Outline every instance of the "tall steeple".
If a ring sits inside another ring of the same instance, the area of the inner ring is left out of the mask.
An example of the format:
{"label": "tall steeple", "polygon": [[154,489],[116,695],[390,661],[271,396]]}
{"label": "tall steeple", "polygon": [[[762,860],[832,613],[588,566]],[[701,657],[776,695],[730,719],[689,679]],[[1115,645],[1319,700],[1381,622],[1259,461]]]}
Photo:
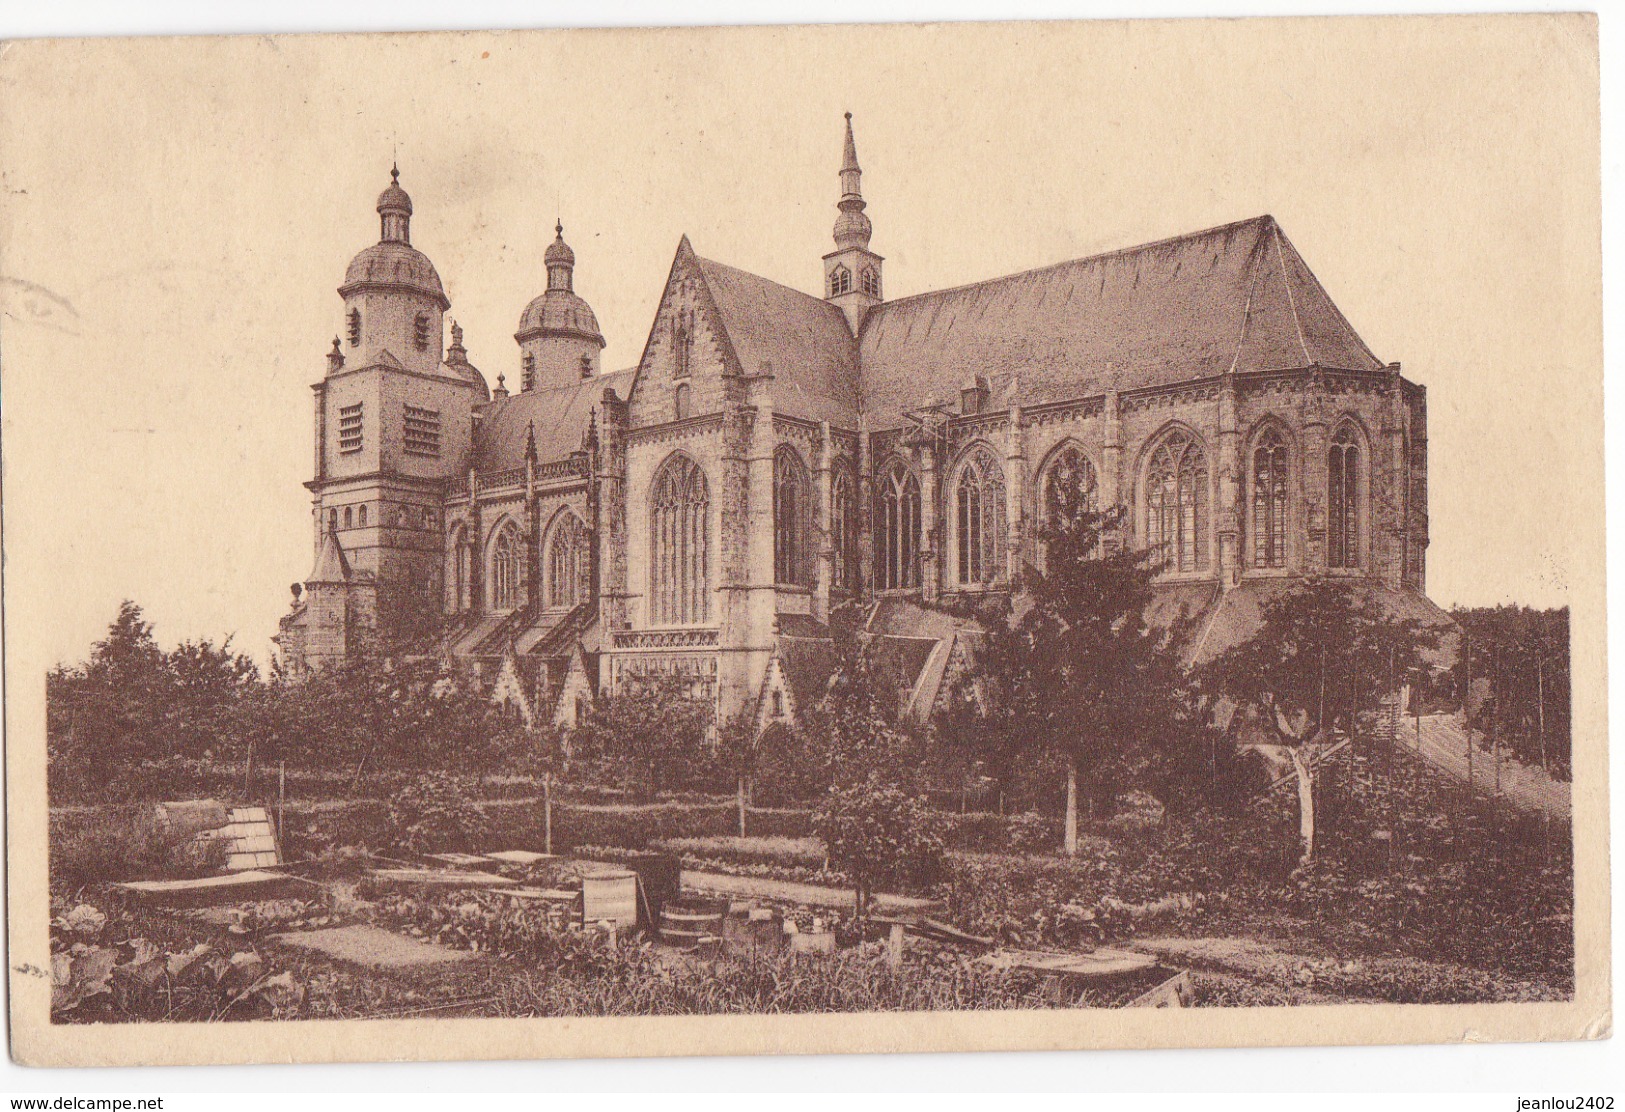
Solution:
{"label": "tall steeple", "polygon": [[869,250],[873,224],[865,213],[866,203],[861,194],[861,169],[858,162],[851,112],[845,114],[846,122],[842,162],[839,172],[841,192],[837,207],[840,211],[833,229],[836,250],[824,256],[825,298],[843,308],[854,336],[858,332],[865,314],[882,300],[882,258]]}

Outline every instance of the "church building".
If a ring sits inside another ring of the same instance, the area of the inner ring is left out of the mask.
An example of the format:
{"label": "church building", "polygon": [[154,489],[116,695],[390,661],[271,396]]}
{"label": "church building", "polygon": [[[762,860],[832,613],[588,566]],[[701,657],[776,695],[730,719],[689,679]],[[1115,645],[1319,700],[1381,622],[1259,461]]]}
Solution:
{"label": "church building", "polygon": [[1347,577],[1403,614],[1442,619],[1424,593],[1428,538],[1426,390],[1370,352],[1274,219],[1269,215],[954,288],[888,299],[848,114],[833,235],[814,295],[704,257],[682,237],[640,356],[625,369],[605,370],[599,321],[576,287],[576,258],[560,226],[542,261],[547,285],[520,312],[511,362],[490,381],[469,361],[436,268],[411,242],[412,202],[395,173],[377,202],[381,237],[352,260],[342,283],[340,328],[314,392],[313,569],[283,620],[278,643],[295,672],[361,653],[436,649],[477,673],[528,719],[571,720],[593,696],[651,672],[679,675],[716,700],[719,715],[788,720],[827,678],[831,608],[853,603],[885,651],[904,707],[928,714],[964,653],[965,626],[937,604],[1001,589],[1032,560],[1051,483],[1082,482],[1098,504],[1129,508],[1123,543],[1156,551],[1162,561],[1156,620],[1193,619],[1192,657],[1209,657],[1248,633],[1271,595],[1306,574]]}

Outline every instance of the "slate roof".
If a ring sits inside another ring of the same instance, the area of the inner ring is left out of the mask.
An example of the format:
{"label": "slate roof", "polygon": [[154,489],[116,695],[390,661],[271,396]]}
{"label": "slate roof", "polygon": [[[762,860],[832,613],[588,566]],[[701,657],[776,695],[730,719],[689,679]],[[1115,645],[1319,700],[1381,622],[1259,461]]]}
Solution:
{"label": "slate roof", "polygon": [[[1275,599],[1301,585],[1302,580],[1294,579],[1243,580],[1237,587],[1219,596],[1207,611],[1184,655],[1189,665],[1207,664],[1230,648],[1248,640],[1262,624],[1266,607]],[[1376,603],[1385,614],[1403,621],[1413,621],[1440,634],[1439,644],[1424,653],[1430,664],[1440,669],[1453,665],[1459,640],[1459,628],[1449,614],[1422,594],[1408,590],[1394,590],[1368,579],[1355,577],[1347,582],[1356,595]]]}
{"label": "slate roof", "polygon": [[329,529],[324,535],[311,572],[306,579],[306,584],[339,584],[348,583],[351,578],[351,569],[335,531]]}
{"label": "slate roof", "polygon": [[988,380],[993,410],[1166,385],[1224,373],[1293,370],[1312,366],[1370,372],[1383,366],[1342,315],[1273,217],[1266,216],[964,286],[885,302],[869,313],[855,342],[839,309],[827,301],[712,260],[694,256],[740,365],[749,374],[771,365],[777,411],[852,429],[861,409],[873,429],[900,426],[904,412],[934,402],[955,403],[964,383],[977,374]]}
{"label": "slate roof", "polygon": [[845,429],[857,426],[858,382],[855,345],[842,310],[828,302],[747,272],[696,255],[696,261],[743,372],[754,375],[770,364],[774,379],[771,390],[775,411],[814,421],[827,420]]}
{"label": "slate roof", "polygon": [[589,378],[567,386],[523,392],[492,400],[486,408],[474,440],[475,467],[481,471],[497,471],[524,466],[528,430],[534,423],[538,461],[545,463],[563,458],[580,448],[593,410],[601,406],[604,388],[614,388],[622,398],[633,380],[634,370],[624,370]]}

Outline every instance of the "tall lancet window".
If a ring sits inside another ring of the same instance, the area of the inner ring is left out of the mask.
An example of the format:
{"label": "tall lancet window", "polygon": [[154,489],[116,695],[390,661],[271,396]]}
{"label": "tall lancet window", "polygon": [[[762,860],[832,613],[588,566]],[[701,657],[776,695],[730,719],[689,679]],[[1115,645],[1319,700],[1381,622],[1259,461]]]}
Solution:
{"label": "tall lancet window", "polygon": [[866,295],[877,298],[881,297],[880,279],[879,274],[875,268],[867,266],[861,270],[861,290]]}
{"label": "tall lancet window", "polygon": [[1283,568],[1286,564],[1286,549],[1288,502],[1288,450],[1280,431],[1272,427],[1266,430],[1257,442],[1253,452],[1251,522],[1254,566],[1261,568]]}
{"label": "tall lancet window", "polygon": [[839,264],[829,273],[829,296],[835,296],[847,293],[852,290],[852,273],[845,265]]}
{"label": "tall lancet window", "polygon": [[652,485],[650,502],[651,518],[650,612],[653,623],[661,625],[688,624],[706,621],[709,616],[709,496],[707,479],[698,466],[687,456],[675,455],[662,466]]}
{"label": "tall lancet window", "polygon": [[779,584],[809,585],[812,580],[809,538],[811,531],[811,501],[807,471],[793,449],[781,447],[776,454],[774,464],[775,580]]}
{"label": "tall lancet window", "polygon": [[1328,451],[1328,507],[1327,520],[1328,566],[1336,568],[1356,568],[1360,566],[1360,449],[1357,435],[1351,427],[1344,425],[1336,434]]}
{"label": "tall lancet window", "polygon": [[921,500],[919,482],[901,460],[893,460],[881,475],[875,497],[875,578],[878,589],[900,589],[917,587],[919,583],[918,559],[921,516]]}
{"label": "tall lancet window", "polygon": [[[1091,513],[1098,510],[1099,495],[1097,474],[1092,462],[1076,444],[1067,444],[1055,451],[1044,470],[1040,488],[1041,528],[1048,528],[1063,522],[1065,514],[1080,510]],[[1040,535],[1037,557],[1041,568],[1045,560],[1044,541]]]}
{"label": "tall lancet window", "polygon": [[1146,514],[1148,546],[1161,553],[1164,570],[1170,572],[1204,571],[1208,565],[1208,468],[1204,452],[1189,434],[1177,430],[1165,438],[1152,455],[1146,477]]}
{"label": "tall lancet window", "polygon": [[544,550],[544,566],[546,570],[546,603],[551,608],[562,609],[576,606],[585,598],[588,549],[586,529],[577,516],[567,511],[559,516],[549,533]]}
{"label": "tall lancet window", "polygon": [[858,584],[858,510],[855,483],[849,469],[840,465],[834,472],[831,487],[831,506],[830,537],[833,549],[832,587],[839,590],[854,590]]}
{"label": "tall lancet window", "polygon": [[501,525],[493,542],[491,558],[491,596],[490,609],[498,611],[514,610],[520,605],[523,582],[524,543],[517,525],[512,520]]}
{"label": "tall lancet window", "polygon": [[1002,467],[993,452],[985,445],[978,445],[960,466],[954,488],[958,582],[963,585],[991,584],[1002,576],[1007,542],[1005,526],[1005,493]]}

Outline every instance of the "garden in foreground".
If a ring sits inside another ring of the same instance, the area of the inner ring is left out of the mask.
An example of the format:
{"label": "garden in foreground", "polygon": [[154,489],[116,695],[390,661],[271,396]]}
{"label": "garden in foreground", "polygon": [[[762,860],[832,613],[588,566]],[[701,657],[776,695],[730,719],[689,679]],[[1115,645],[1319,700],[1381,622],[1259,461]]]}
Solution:
{"label": "garden in foreground", "polygon": [[[669,676],[606,692],[575,726],[519,722],[472,677],[429,651],[375,655],[296,681],[206,641],[161,650],[138,607],[127,603],[85,664],[56,669],[47,680],[54,1013],[61,1022],[433,1014],[584,1015],[1123,1005],[1122,988],[1056,994],[1054,981],[989,953],[1125,954],[1189,973],[1189,1003],[1212,1006],[1552,1000],[1572,994],[1574,974],[1572,835],[1568,823],[1518,810],[1445,774],[1393,739],[1394,692],[1460,717],[1471,741],[1564,775],[1568,766],[1567,613],[1506,609],[1458,614],[1470,642],[1449,661],[1435,633],[1384,616],[1341,582],[1310,580],[1270,604],[1254,637],[1197,669],[1184,664],[1185,630],[1146,623],[1154,568],[1146,553],[1098,551],[1105,516],[1081,508],[1046,535],[1047,573],[1030,572],[1021,608],[993,597],[972,617],[982,630],[973,677],[923,722],[900,716],[894,681],[840,614],[830,622],[835,657],[826,689],[784,729],[713,719],[714,702]],[[651,853],[676,863],[687,892],[834,942],[828,953],[785,947],[701,953],[583,919],[578,930],[494,886],[549,888]],[[275,818],[289,892],[202,909],[139,903],[118,882],[206,876],[222,865],[157,827],[153,802],[204,798],[264,806]],[[298,945],[299,935],[349,926],[433,948],[436,960],[385,971]],[[530,853],[531,863],[485,861],[469,885],[430,888],[381,880],[434,854]],[[931,925],[896,947],[898,907]]]}

